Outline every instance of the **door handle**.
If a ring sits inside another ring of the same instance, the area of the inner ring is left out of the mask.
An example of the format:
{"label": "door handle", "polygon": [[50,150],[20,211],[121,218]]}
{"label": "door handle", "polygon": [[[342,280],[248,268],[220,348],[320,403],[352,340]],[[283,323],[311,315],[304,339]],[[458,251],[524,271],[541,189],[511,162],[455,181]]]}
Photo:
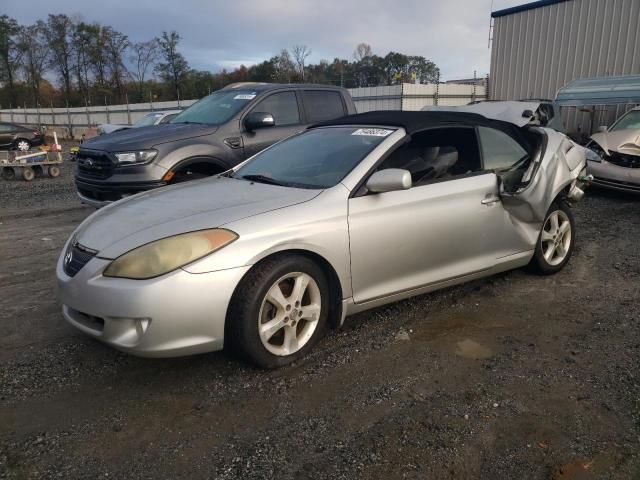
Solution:
{"label": "door handle", "polygon": [[500,202],[500,197],[488,197],[484,199],[480,202],[484,205],[490,205],[495,203]]}

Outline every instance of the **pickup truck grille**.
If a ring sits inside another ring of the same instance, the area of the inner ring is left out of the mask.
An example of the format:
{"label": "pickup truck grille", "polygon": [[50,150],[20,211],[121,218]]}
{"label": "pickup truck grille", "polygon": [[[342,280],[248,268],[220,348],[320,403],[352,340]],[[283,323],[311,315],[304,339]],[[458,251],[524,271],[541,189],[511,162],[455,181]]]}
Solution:
{"label": "pickup truck grille", "polygon": [[114,167],[114,163],[106,152],[87,150],[80,149],[77,155],[78,172],[81,176],[99,179],[105,179],[112,175]]}
{"label": "pickup truck grille", "polygon": [[611,152],[609,156],[605,158],[609,162],[622,167],[631,168],[640,168],[640,156],[619,153],[617,152]]}

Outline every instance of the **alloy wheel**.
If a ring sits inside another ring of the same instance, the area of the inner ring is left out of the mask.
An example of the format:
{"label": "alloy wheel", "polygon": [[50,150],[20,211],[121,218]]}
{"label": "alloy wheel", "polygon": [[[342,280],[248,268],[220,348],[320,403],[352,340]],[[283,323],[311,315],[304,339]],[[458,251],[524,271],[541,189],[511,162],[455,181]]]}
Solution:
{"label": "alloy wheel", "polygon": [[26,140],[22,140],[17,143],[17,149],[21,151],[25,151],[29,150],[30,146],[29,142],[25,141]]}
{"label": "alloy wheel", "polygon": [[541,243],[543,255],[545,260],[549,265],[556,266],[563,262],[567,256],[570,248],[572,239],[571,224],[569,218],[566,213],[561,210],[555,210],[548,216],[542,231],[541,238]]}
{"label": "alloy wheel", "polygon": [[321,294],[317,283],[310,275],[300,272],[294,272],[283,276],[274,283],[267,292],[261,306],[258,321],[258,328],[260,339],[263,345],[270,353],[280,356],[290,355],[300,350],[311,338],[317,326],[321,311]]}

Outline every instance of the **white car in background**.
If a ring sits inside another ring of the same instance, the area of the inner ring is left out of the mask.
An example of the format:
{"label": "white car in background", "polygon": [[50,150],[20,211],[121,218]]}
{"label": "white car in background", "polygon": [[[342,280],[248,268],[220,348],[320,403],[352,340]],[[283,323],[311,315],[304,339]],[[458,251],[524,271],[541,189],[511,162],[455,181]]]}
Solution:
{"label": "white car in background", "polygon": [[166,123],[179,114],[182,110],[169,110],[167,111],[157,111],[146,114],[131,125],[119,124],[100,124],[97,129],[98,135],[107,134],[122,130],[133,128],[156,125]]}

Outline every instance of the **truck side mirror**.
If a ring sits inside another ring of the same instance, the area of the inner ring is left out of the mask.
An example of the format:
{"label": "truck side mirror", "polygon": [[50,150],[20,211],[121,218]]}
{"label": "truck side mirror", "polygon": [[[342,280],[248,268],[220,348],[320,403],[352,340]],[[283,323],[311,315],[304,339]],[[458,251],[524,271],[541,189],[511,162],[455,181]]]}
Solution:
{"label": "truck side mirror", "polygon": [[245,117],[244,121],[244,125],[247,130],[251,132],[257,129],[275,126],[275,120],[272,114],[265,112],[251,112]]}

